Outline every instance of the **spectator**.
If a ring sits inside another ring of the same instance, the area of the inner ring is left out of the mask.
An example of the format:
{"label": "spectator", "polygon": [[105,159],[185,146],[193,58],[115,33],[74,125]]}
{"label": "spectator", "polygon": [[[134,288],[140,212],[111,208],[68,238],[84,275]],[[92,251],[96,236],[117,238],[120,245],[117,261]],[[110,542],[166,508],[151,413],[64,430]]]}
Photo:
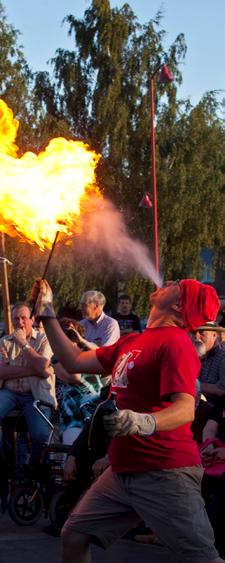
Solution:
{"label": "spectator", "polygon": [[113,316],[118,322],[120,328],[120,332],[121,336],[125,334],[128,334],[133,332],[137,332],[142,333],[141,327],[140,320],[138,316],[132,312],[132,302],[130,297],[126,294],[119,295],[118,304],[118,312],[113,315]]}
{"label": "spectator", "polygon": [[[7,336],[2,337],[0,341],[0,423],[9,412],[14,409],[20,409],[26,420],[32,446],[32,462],[38,462],[43,445],[47,442],[49,434],[49,426],[33,407],[33,402],[36,398],[56,407],[55,386],[55,378],[53,370],[50,366],[50,360],[52,352],[45,333],[41,333],[32,328],[33,321],[30,317],[30,307],[25,303],[17,303],[12,309],[12,321],[14,329],[13,333]],[[51,409],[48,407],[40,407],[49,418]]]}
{"label": "spectator", "polygon": [[89,341],[99,346],[103,345],[107,346],[116,342],[120,336],[119,326],[117,321],[104,313],[103,309],[106,302],[105,296],[101,292],[93,290],[94,291],[86,291],[82,296],[80,304],[83,318],[81,322],[85,329],[85,338]]}
{"label": "spectator", "polygon": [[200,375],[199,376],[199,380],[201,384],[201,390],[207,399],[211,404],[215,404],[216,398],[225,395],[225,348],[220,339],[220,334],[224,329],[218,326],[216,322],[206,323],[203,326],[199,327],[195,334],[196,339],[202,342],[205,347],[205,355],[202,359]]}

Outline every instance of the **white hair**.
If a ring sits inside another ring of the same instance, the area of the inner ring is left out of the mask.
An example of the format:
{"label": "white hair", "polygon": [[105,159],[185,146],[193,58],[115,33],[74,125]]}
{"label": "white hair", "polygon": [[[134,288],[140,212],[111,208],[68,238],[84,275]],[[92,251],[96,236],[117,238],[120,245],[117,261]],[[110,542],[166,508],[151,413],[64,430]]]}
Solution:
{"label": "white hair", "polygon": [[89,303],[93,303],[100,306],[103,309],[106,303],[106,299],[103,293],[99,291],[94,290],[90,290],[83,293],[81,300],[81,303],[85,301]]}

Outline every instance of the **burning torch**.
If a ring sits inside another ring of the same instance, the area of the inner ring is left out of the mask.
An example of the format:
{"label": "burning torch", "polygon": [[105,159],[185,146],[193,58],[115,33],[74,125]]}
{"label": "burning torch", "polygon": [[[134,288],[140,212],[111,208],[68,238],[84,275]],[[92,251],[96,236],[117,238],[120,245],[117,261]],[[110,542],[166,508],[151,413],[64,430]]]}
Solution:
{"label": "burning torch", "polygon": [[0,232],[19,238],[21,242],[36,244],[41,251],[49,248],[50,251],[42,278],[46,276],[59,235],[70,237],[79,230],[79,219],[82,201],[89,201],[90,193],[101,198],[100,191],[96,184],[95,171],[100,156],[90,149],[88,145],[80,141],[69,140],[59,137],[51,140],[45,150],[37,154],[28,151],[20,157],[17,156],[18,148],[15,143],[19,122],[13,117],[13,113],[3,100],[0,100],[0,165],[1,175],[0,198]]}

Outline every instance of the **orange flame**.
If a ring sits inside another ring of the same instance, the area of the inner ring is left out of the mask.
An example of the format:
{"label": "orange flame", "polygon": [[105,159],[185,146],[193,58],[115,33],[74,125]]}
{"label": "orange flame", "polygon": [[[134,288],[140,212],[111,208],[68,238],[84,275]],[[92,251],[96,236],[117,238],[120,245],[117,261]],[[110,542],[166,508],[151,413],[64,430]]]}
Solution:
{"label": "orange flame", "polygon": [[19,122],[13,118],[13,111],[0,99],[0,230],[12,236],[18,236],[24,241],[37,244],[41,250],[51,247],[57,231],[70,235],[76,230],[76,222],[80,214],[82,199],[90,195],[90,190],[100,197],[100,192],[96,185],[95,170],[100,157],[85,144],[79,141],[67,140],[63,138],[55,138],[51,140],[45,150],[37,155],[32,152],[25,152],[21,158],[17,157],[18,148],[15,143]]}

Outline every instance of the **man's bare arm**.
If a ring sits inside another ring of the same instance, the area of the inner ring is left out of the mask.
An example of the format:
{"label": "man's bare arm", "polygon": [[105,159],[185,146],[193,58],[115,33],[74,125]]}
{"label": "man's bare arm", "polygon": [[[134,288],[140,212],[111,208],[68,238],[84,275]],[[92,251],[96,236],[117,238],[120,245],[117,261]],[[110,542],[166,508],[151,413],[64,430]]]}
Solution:
{"label": "man's bare arm", "polygon": [[23,377],[28,377],[34,375],[34,373],[32,369],[28,367],[20,366],[16,366],[5,364],[0,364],[0,380],[4,380],[17,379]]}
{"label": "man's bare arm", "polygon": [[195,401],[194,397],[188,394],[184,393],[179,393],[172,395],[171,400],[172,398],[173,403],[169,406],[163,410],[153,413],[156,423],[156,431],[167,431],[175,429],[185,424],[193,421],[195,416]]}
{"label": "man's bare arm", "polygon": [[94,373],[103,374],[104,372],[103,368],[97,358],[95,350],[85,352],[81,352],[78,346],[70,341],[61,328],[57,320],[52,318],[44,317],[42,319],[46,333],[52,349],[57,359],[65,368],[70,373]]}
{"label": "man's bare arm", "polygon": [[203,430],[202,436],[202,440],[203,442],[208,439],[213,439],[217,437],[218,427],[218,422],[215,421],[211,419],[209,419],[206,424]]}
{"label": "man's bare arm", "polygon": [[54,367],[55,374],[57,378],[66,383],[79,386],[83,385],[83,383],[81,380],[81,374],[75,373],[70,373],[58,362]]}
{"label": "man's bare arm", "polygon": [[25,361],[27,366],[33,370],[32,376],[33,375],[38,375],[48,369],[51,360],[43,356],[31,347],[28,348],[23,349],[23,357]]}
{"label": "man's bare arm", "polygon": [[202,383],[201,381],[201,391],[203,394],[210,395],[219,396],[217,397],[224,396],[225,394],[225,389],[221,389],[217,384],[206,383]]}
{"label": "man's bare arm", "polygon": [[70,341],[65,334],[59,324],[55,316],[53,305],[53,298],[52,291],[47,281],[38,279],[35,283],[32,289],[30,298],[32,302],[36,302],[35,309],[35,316],[42,320],[49,343],[57,359],[69,373],[81,372],[103,374],[104,372],[103,368],[97,358],[95,350],[85,352],[81,352],[78,346]]}

